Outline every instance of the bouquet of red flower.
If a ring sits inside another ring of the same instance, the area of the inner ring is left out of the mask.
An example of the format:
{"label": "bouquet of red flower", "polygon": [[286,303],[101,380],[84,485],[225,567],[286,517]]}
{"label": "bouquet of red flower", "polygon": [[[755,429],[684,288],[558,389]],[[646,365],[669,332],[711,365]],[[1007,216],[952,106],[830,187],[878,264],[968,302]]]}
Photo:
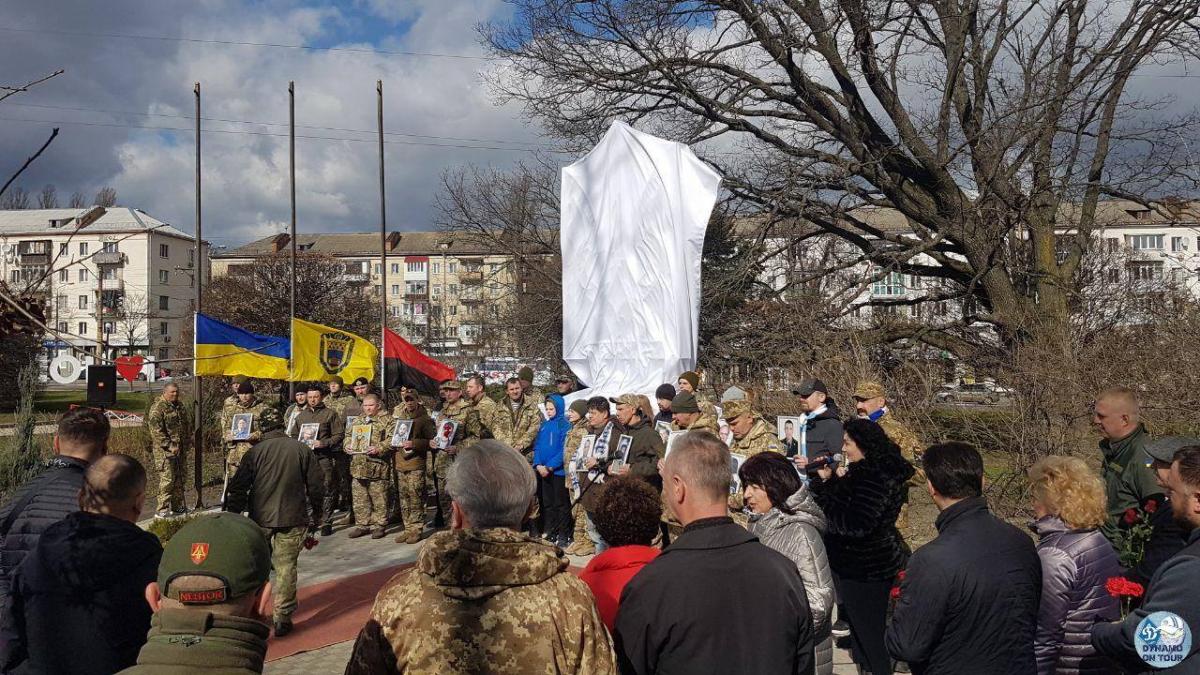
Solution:
{"label": "bouquet of red flower", "polygon": [[1121,605],[1121,618],[1123,619],[1128,616],[1134,599],[1143,597],[1144,591],[1144,587],[1139,583],[1132,581],[1125,577],[1111,577],[1106,582],[1106,589],[1110,596],[1120,599]]}
{"label": "bouquet of red flower", "polygon": [[897,575],[896,581],[895,581],[893,586],[890,590],[890,599],[894,602],[899,600],[901,596],[901,585],[906,577],[906,570],[900,570]]}
{"label": "bouquet of red flower", "polygon": [[1133,568],[1140,564],[1144,556],[1145,546],[1151,536],[1153,527],[1150,521],[1152,515],[1157,511],[1158,499],[1151,497],[1144,500],[1139,508],[1130,507],[1125,510],[1114,542],[1122,567],[1129,569]]}
{"label": "bouquet of red flower", "polygon": [[312,536],[308,534],[303,542],[303,546],[305,550],[311,550],[319,544],[319,540]]}

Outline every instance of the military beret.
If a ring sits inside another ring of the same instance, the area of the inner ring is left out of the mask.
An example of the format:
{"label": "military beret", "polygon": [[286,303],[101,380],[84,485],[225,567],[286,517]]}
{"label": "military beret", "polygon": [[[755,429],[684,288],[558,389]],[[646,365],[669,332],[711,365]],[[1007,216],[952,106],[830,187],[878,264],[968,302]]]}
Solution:
{"label": "military beret", "polygon": [[853,394],[853,398],[862,400],[866,400],[881,397],[885,397],[886,393],[883,386],[879,383],[874,381],[862,381],[857,385]]}
{"label": "military beret", "polygon": [[278,409],[272,406],[267,406],[257,417],[260,431],[265,432],[281,428],[283,427],[283,421],[282,416]]}
{"label": "military beret", "polygon": [[[245,516],[229,512],[220,512],[201,516],[189,522],[171,537],[164,548],[158,569],[158,584],[163,595],[187,605],[208,605],[224,603],[252,593],[262,587],[268,580],[272,569],[270,545],[259,526]],[[207,576],[213,579],[213,588],[202,590],[188,589],[176,590],[170,586],[177,577]]]}
{"label": "military beret", "polygon": [[671,408],[673,413],[699,413],[700,409],[694,395],[690,392],[683,391],[677,394],[672,401]]}
{"label": "military beret", "polygon": [[570,375],[565,374],[558,376],[555,380],[556,383],[574,383],[574,378]]}
{"label": "military beret", "polygon": [[251,383],[247,382],[243,382],[238,385],[237,390],[237,394],[251,394],[255,391],[254,387]]}
{"label": "military beret", "polygon": [[527,381],[532,382],[534,375],[533,370],[528,366],[524,366],[519,370],[517,375],[518,379]]}
{"label": "military beret", "polygon": [[584,399],[575,399],[568,407],[568,409],[576,412],[581,418],[585,416],[587,411],[587,401]]}
{"label": "military beret", "polygon": [[369,385],[369,381],[364,377],[360,376],[353,381],[353,386]]}
{"label": "military beret", "polygon": [[699,384],[699,375],[693,371],[686,371],[679,376],[678,380],[686,380],[692,387],[694,389],[698,388]]}
{"label": "military beret", "polygon": [[752,413],[751,401],[745,399],[736,399],[723,402],[723,415],[726,420],[731,420],[747,413]]}

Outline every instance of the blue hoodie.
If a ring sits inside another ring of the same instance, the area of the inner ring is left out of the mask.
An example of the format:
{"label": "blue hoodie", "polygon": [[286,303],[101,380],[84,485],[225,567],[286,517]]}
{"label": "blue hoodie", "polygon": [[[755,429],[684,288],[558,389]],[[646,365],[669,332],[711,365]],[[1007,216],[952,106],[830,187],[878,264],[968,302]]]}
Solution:
{"label": "blue hoodie", "polygon": [[533,464],[545,466],[558,476],[564,476],[564,446],[566,438],[571,426],[565,416],[566,408],[563,397],[558,394],[550,394],[545,398],[554,404],[556,411],[555,415],[542,423],[534,443],[534,453]]}

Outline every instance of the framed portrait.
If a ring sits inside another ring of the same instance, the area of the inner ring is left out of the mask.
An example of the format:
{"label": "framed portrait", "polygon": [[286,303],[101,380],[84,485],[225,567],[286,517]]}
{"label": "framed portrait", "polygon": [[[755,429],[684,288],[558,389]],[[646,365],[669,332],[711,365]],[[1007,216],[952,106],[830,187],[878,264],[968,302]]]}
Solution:
{"label": "framed portrait", "polygon": [[348,430],[353,428],[357,420],[357,416],[347,416],[345,421],[344,428]]}
{"label": "framed portrait", "polygon": [[719,430],[718,436],[726,446],[732,447],[734,437],[732,429],[724,418],[719,418],[718,424]]}
{"label": "framed portrait", "polygon": [[319,423],[305,423],[300,426],[298,440],[313,449],[317,441],[320,425]]}
{"label": "framed portrait", "polygon": [[673,429],[671,422],[660,421],[655,424],[655,428],[664,444],[667,442],[669,436]]}
{"label": "framed portrait", "polygon": [[437,435],[434,441],[436,449],[446,449],[452,445],[459,426],[458,420],[446,419],[439,422]]}
{"label": "framed portrait", "polygon": [[619,461],[623,464],[628,462],[628,455],[632,445],[633,439],[631,435],[621,435],[618,440],[616,451],[616,461]]}
{"label": "framed portrait", "polygon": [[351,441],[344,451],[348,454],[363,454],[367,453],[371,443],[372,424],[357,424],[351,427]]}
{"label": "framed portrait", "polygon": [[[582,460],[593,456],[596,440],[596,435],[585,435],[581,440],[580,445],[577,451],[577,457]],[[582,466],[582,462],[581,460],[580,466]]]}
{"label": "framed portrait", "polygon": [[397,420],[393,434],[390,441],[390,445],[397,448],[410,439],[413,422],[412,420]]}
{"label": "framed portrait", "polygon": [[777,437],[783,446],[784,454],[789,457],[793,457],[799,453],[799,441],[800,433],[803,427],[804,421],[803,417],[797,416],[779,416],[776,421],[777,431]]}
{"label": "framed portrait", "polygon": [[675,443],[687,432],[683,430],[679,430],[670,432],[666,444],[664,455],[664,457],[669,456]]}
{"label": "framed portrait", "polygon": [[747,460],[747,456],[739,454],[730,454],[730,465],[732,477],[730,485],[730,494],[740,494],[742,488],[740,478],[738,474],[741,465]]}
{"label": "framed portrait", "polygon": [[231,435],[231,440],[238,441],[248,440],[250,436],[253,422],[253,413],[240,413],[234,415],[232,418],[230,431]]}

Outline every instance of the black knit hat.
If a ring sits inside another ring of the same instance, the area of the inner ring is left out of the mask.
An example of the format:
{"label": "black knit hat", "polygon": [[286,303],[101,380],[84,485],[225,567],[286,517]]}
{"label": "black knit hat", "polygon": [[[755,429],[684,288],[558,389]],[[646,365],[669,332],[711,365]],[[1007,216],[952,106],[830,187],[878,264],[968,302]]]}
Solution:
{"label": "black knit hat", "polygon": [[673,400],[677,392],[674,386],[668,382],[660,385],[656,390],[655,395],[656,399],[669,400],[667,401]]}

